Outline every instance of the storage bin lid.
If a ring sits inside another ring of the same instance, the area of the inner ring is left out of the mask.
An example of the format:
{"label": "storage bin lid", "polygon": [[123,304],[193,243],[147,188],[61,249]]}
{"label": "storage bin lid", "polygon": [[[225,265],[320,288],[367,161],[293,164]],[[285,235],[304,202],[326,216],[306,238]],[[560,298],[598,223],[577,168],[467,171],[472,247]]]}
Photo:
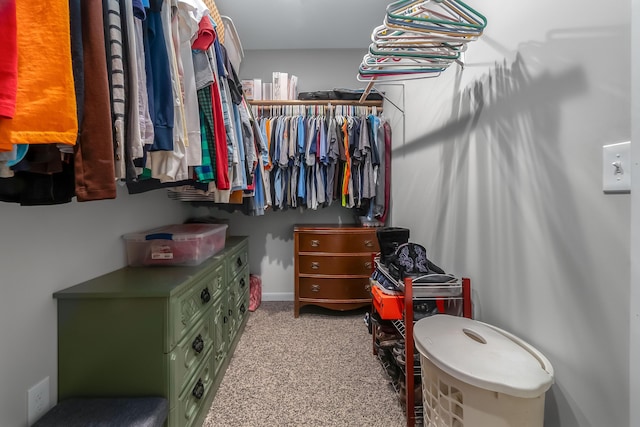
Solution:
{"label": "storage bin lid", "polygon": [[173,224],[156,228],[141,232],[129,233],[122,236],[124,240],[131,241],[166,240],[178,241],[195,240],[207,237],[220,232],[224,232],[228,225],[224,224],[189,223],[187,224]]}
{"label": "storage bin lid", "polygon": [[417,349],[438,368],[461,381],[479,388],[523,398],[533,398],[542,395],[553,383],[553,369],[548,359],[533,347],[511,334],[491,325],[462,317],[439,314],[418,320],[414,327],[414,337]]}

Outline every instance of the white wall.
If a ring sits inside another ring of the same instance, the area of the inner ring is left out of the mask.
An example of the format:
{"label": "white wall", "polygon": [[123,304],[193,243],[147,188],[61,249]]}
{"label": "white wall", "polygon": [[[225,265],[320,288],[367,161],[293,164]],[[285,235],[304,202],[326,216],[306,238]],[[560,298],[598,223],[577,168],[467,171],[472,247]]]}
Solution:
{"label": "white wall", "polygon": [[164,190],[129,196],[125,189],[120,188],[117,199],[50,206],[23,207],[7,203],[0,203],[2,250],[0,258],[0,344],[0,426],[22,427],[27,425],[27,389],[49,376],[52,405],[57,401],[57,309],[52,293],[126,265],[125,246],[120,236],[125,233],[183,221],[189,215],[187,206],[168,199]]}
{"label": "white wall", "polygon": [[[640,76],[640,0],[631,0],[632,10],[631,16],[632,22],[631,47],[631,73],[632,77],[631,86],[631,132],[632,184],[631,193],[636,196],[631,198],[631,246],[630,259],[635,260],[640,259],[640,196],[640,147],[640,120],[636,119],[640,116],[640,79],[636,76]],[[629,366],[630,390],[629,396],[630,408],[630,426],[640,425],[640,408],[637,404],[640,399],[640,366],[637,362],[640,358],[640,263],[634,261],[631,265],[631,295],[629,300],[630,340]]]}
{"label": "white wall", "polygon": [[548,356],[556,370],[556,383],[547,395],[546,425],[568,427],[629,426],[629,363],[630,195],[603,195],[601,157],[602,145],[630,140],[630,3],[624,0],[611,1],[604,7],[587,7],[580,1],[495,2],[478,0],[472,5],[487,16],[489,23],[483,38],[469,46],[465,68],[453,67],[437,78],[406,83],[406,141],[394,139],[393,166],[393,225],[410,227],[412,240],[424,243],[435,262],[450,271],[472,278],[477,318],[506,329],[528,341]]}
{"label": "white wall", "polygon": [[276,50],[245,50],[245,57],[240,67],[240,77],[244,79],[251,78],[261,78],[265,82],[270,82],[274,71],[285,72],[299,76],[298,87],[300,92],[307,91],[324,90],[338,88],[364,88],[367,84],[357,81],[358,68],[366,49],[298,49]]}

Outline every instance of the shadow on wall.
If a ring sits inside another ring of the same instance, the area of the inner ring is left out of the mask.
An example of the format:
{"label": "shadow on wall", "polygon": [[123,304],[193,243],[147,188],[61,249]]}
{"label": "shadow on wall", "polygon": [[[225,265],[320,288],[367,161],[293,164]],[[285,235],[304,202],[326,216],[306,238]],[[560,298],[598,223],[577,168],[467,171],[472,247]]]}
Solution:
{"label": "shadow on wall", "polygon": [[[485,75],[455,92],[449,121],[392,152],[394,156],[414,157],[422,151],[441,154],[428,162],[433,171],[421,171],[415,181],[431,183],[427,218],[430,246],[442,252],[445,262],[470,275],[482,288],[477,315],[487,322],[502,326],[521,336],[521,330],[539,342],[536,346],[551,359],[557,372],[571,371],[578,376],[564,379],[574,388],[589,385],[588,398],[578,404],[568,403],[564,392],[556,390],[548,397],[547,426],[600,425],[597,420],[585,420],[585,414],[594,412],[583,403],[597,400],[601,419],[623,419],[628,407],[611,388],[616,383],[623,391],[629,380],[613,365],[624,364],[626,351],[617,340],[625,332],[617,330],[629,318],[624,309],[616,312],[611,301],[603,301],[601,284],[616,280],[609,292],[628,295],[624,261],[609,260],[609,252],[625,255],[624,226],[614,230],[603,202],[598,175],[583,172],[600,165],[599,153],[603,138],[628,139],[629,68],[625,55],[629,34],[625,28],[554,30],[544,43],[531,42],[521,45],[512,63],[496,63]],[[598,353],[589,353],[590,342],[598,340]],[[597,365],[608,367],[587,374],[584,370]],[[604,227],[593,227],[596,219],[601,219]],[[592,314],[607,311],[606,319]],[[614,218],[625,219],[624,214],[615,213]],[[600,65],[593,64],[595,51]],[[545,335],[555,325],[556,331]]]}
{"label": "shadow on wall", "polygon": [[549,389],[545,395],[545,417],[546,421],[545,426],[549,427],[553,426],[572,427],[580,427],[586,424],[580,423],[573,412],[569,411],[561,411],[560,408],[567,408],[575,406],[575,402],[571,401],[566,393],[562,391],[558,385],[554,385]]}

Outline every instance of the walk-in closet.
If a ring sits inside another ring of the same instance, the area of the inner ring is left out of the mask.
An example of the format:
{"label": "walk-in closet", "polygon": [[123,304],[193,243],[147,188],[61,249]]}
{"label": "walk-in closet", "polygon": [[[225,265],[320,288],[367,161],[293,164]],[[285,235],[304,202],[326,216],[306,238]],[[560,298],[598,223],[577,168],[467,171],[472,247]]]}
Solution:
{"label": "walk-in closet", "polygon": [[640,79],[640,2],[616,0],[600,5],[569,1],[407,0],[105,0],[101,2],[0,0],[0,277],[0,427],[84,425],[106,419],[112,425],[162,425],[167,427],[260,426],[461,426],[628,427],[640,425],[640,286]]}

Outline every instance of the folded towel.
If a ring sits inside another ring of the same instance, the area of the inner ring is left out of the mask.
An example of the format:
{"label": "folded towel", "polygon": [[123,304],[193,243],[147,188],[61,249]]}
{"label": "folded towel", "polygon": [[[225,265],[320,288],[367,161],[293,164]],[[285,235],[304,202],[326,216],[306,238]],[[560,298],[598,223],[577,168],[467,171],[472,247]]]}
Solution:
{"label": "folded towel", "polygon": [[25,143],[29,144],[48,143],[60,143],[72,145],[76,143],[78,128],[70,43],[70,17],[68,0],[52,0],[45,2],[16,1],[16,22],[20,30],[17,34],[18,62],[18,74],[16,112],[13,119],[0,118],[0,151],[8,151],[12,149],[12,144]]}
{"label": "folded towel", "polygon": [[17,37],[16,14],[16,0],[2,0],[0,3],[0,58],[3,58],[0,62],[0,117],[9,118],[13,118],[15,113],[17,90]]}

